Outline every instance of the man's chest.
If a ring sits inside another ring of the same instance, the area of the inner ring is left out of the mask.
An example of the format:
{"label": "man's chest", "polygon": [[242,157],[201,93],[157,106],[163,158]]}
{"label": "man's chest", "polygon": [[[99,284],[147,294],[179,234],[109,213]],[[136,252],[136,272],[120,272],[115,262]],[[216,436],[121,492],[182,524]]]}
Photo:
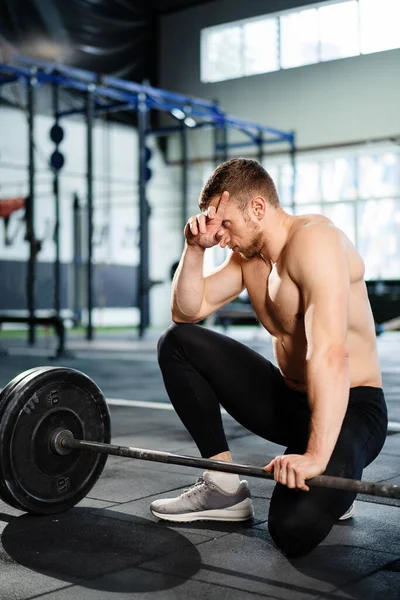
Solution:
{"label": "man's chest", "polygon": [[261,258],[243,268],[244,282],[254,309],[261,322],[272,335],[293,334],[299,328],[299,323],[303,324],[303,308],[300,290],[290,278],[284,267],[276,267],[276,264],[271,270]]}

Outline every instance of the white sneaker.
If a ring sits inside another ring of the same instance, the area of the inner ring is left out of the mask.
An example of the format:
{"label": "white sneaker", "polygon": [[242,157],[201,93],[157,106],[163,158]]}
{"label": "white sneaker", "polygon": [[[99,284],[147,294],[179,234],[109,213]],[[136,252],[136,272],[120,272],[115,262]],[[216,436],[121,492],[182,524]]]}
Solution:
{"label": "white sneaker", "polygon": [[340,521],[349,519],[349,518],[353,517],[353,516],[355,512],[355,501],[354,501],[349,508],[339,519]]}
{"label": "white sneaker", "polygon": [[205,472],[195,484],[176,498],[160,499],[151,503],[150,510],[154,516],[160,519],[176,522],[189,522],[201,520],[234,521],[242,521],[250,519],[254,516],[253,506],[247,481],[241,481],[235,493],[229,493],[223,490],[211,480],[209,473]]}

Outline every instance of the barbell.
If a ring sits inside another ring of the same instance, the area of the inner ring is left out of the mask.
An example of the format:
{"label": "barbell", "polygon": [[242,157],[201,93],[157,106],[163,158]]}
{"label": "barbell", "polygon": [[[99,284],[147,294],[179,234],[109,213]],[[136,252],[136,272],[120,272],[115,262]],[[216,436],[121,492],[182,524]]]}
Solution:
{"label": "barbell", "polygon": [[[144,449],[111,445],[110,415],[106,401],[100,389],[91,378],[77,370],[64,367],[38,367],[19,374],[0,393],[0,498],[5,502],[21,510],[34,514],[53,514],[72,508],[87,495],[101,475],[108,455],[112,455],[138,459],[234,473],[272,480],[272,475],[259,467]],[[362,481],[322,475],[306,481],[309,485],[378,496],[400,499],[400,486]]]}

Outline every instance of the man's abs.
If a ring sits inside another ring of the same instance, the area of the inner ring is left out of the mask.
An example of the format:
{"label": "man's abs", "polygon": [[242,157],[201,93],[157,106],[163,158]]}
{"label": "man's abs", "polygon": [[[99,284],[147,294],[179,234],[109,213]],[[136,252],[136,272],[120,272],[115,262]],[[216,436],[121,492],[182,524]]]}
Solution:
{"label": "man's abs", "polygon": [[[362,386],[382,387],[382,381],[378,357],[375,346],[375,342],[371,342],[367,339],[359,340],[357,335],[350,331],[348,335],[349,363],[350,388]],[[288,387],[297,391],[307,393],[306,372],[306,341],[294,343],[287,335],[282,338],[276,337],[272,338],[275,359]]]}

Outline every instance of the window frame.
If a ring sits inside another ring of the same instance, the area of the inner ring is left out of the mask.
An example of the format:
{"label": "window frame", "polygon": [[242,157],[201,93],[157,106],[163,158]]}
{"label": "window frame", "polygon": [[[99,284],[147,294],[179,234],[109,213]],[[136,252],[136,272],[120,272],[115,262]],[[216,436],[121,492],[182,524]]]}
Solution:
{"label": "window frame", "polygon": [[[364,52],[362,49],[362,42],[363,34],[362,27],[361,4],[362,0],[332,0],[321,2],[305,5],[301,7],[278,11],[244,19],[229,22],[201,29],[200,36],[200,78],[202,83],[213,83],[270,73],[322,63],[351,58],[358,56],[399,49],[400,45],[386,49]],[[282,65],[282,46],[284,42],[282,35],[282,17],[301,13],[308,10],[324,8],[335,5],[342,4],[353,1],[357,2],[357,42],[358,52],[334,58],[322,58],[321,47],[322,49],[321,31],[319,23],[319,16],[317,11],[318,48],[317,53],[318,57],[317,61],[304,63],[300,65],[284,67]],[[245,24],[263,20],[276,20],[276,40],[277,44],[276,53],[276,63],[279,67],[275,70],[271,70],[254,73],[246,73],[244,54],[244,37],[243,33]],[[215,79],[211,79],[207,74],[209,67],[207,67],[207,40],[210,32],[216,32],[236,26],[243,28],[242,29],[240,53],[242,57],[240,74],[238,75]],[[379,0],[375,0],[378,7],[379,5]]]}

